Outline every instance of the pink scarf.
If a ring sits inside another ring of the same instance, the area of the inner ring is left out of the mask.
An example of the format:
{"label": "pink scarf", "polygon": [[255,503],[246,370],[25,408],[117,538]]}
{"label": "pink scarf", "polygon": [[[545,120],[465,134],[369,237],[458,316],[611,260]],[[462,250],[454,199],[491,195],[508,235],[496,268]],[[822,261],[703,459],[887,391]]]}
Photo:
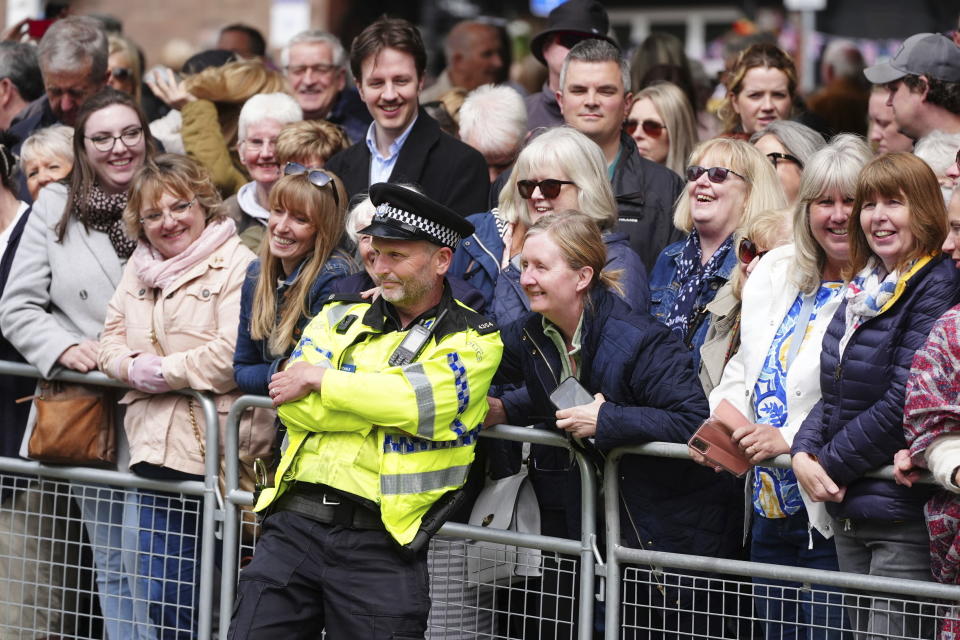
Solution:
{"label": "pink scarf", "polygon": [[225,218],[220,221],[207,225],[198,239],[181,253],[165,260],[158,251],[149,243],[141,238],[131,257],[139,279],[148,286],[163,289],[193,266],[205,260],[226,241],[231,237],[236,235],[236,224],[231,218]]}

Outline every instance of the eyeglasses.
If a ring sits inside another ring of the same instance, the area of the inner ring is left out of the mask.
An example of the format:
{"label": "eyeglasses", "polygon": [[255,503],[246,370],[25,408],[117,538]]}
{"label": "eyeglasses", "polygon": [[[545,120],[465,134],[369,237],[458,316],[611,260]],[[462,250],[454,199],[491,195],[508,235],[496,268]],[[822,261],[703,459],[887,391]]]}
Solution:
{"label": "eyeglasses", "polygon": [[769,251],[761,251],[754,242],[747,238],[742,238],[739,244],[737,254],[740,261],[745,264],[749,264],[755,259],[763,256]]}
{"label": "eyeglasses", "polygon": [[575,184],[574,182],[554,179],[545,179],[540,181],[528,180],[521,180],[517,182],[517,186],[519,194],[523,199],[530,199],[533,195],[534,191],[539,187],[543,197],[549,199],[556,198],[559,194],[563,184]]}
{"label": "eyeglasses", "polygon": [[338,208],[340,203],[336,187],[334,183],[332,175],[322,170],[309,168],[299,163],[293,162],[289,162],[284,165],[283,172],[285,176],[306,174],[308,181],[317,188],[323,188],[330,185],[333,198],[336,205]]}
{"label": "eyeglasses", "polygon": [[568,49],[572,49],[577,44],[586,38],[582,32],[569,31],[555,33],[554,37],[557,43]]}
{"label": "eyeglasses", "polygon": [[110,74],[113,79],[120,81],[124,81],[132,77],[132,73],[131,70],[123,67],[117,67],[110,69]]}
{"label": "eyeglasses", "polygon": [[314,65],[289,65],[285,68],[288,74],[297,76],[304,75],[307,71],[311,71],[313,74],[320,75],[327,75],[337,70],[339,68],[335,65],[327,64],[316,64]]}
{"label": "eyeglasses", "polygon": [[794,163],[801,169],[803,169],[803,163],[796,157],[790,154],[775,152],[772,152],[765,154],[771,161],[775,169],[780,161],[786,161]]}
{"label": "eyeglasses", "polygon": [[121,141],[125,147],[129,148],[139,143],[142,138],[143,132],[142,128],[138,127],[133,129],[129,129],[123,132],[118,136],[113,136],[106,134],[99,134],[85,138],[90,140],[95,149],[102,152],[106,152],[113,149],[117,140]]}
{"label": "eyeglasses", "polygon": [[705,172],[710,181],[717,184],[722,183],[726,180],[729,174],[735,175],[746,182],[746,178],[740,174],[730,169],[722,167],[715,167],[707,168],[697,165],[687,166],[686,173],[686,177],[688,181],[693,182],[699,179]]}
{"label": "eyeglasses", "polygon": [[276,149],[277,140],[276,138],[266,139],[255,138],[251,139],[245,139],[240,143],[245,145],[250,151],[258,151],[262,148],[268,145]]}
{"label": "eyeglasses", "polygon": [[624,128],[625,132],[629,135],[634,135],[638,127],[642,128],[643,132],[647,135],[654,138],[659,138],[667,127],[661,123],[650,119],[646,119],[641,122],[635,119],[629,119],[625,121]]}
{"label": "eyeglasses", "polygon": [[194,198],[188,201],[181,201],[174,204],[167,210],[157,210],[145,214],[139,220],[145,227],[154,228],[161,225],[165,216],[168,215],[175,222],[182,220],[187,216],[190,209],[197,199]]}

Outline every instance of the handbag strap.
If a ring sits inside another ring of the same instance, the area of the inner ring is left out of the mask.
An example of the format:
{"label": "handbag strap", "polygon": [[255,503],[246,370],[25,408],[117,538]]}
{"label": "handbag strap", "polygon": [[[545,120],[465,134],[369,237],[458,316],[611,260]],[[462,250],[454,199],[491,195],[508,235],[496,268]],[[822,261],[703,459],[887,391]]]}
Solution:
{"label": "handbag strap", "polygon": [[788,370],[797,354],[805,336],[808,325],[813,314],[816,295],[816,291],[815,293],[803,296],[803,300],[799,315],[794,330],[786,360],[786,369]]}

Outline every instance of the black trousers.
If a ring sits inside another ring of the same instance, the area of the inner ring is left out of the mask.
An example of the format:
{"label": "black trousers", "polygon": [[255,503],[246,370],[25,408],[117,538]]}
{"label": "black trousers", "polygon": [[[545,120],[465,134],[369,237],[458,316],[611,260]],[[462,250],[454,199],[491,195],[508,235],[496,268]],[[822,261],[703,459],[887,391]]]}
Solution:
{"label": "black trousers", "polygon": [[411,639],[424,637],[430,607],[426,551],[411,562],[400,556],[393,541],[385,531],[358,530],[320,523],[289,510],[270,514],[263,524],[263,531],[251,563],[240,572],[237,597],[228,636],[229,640],[319,639],[325,627],[329,640],[376,639]]}

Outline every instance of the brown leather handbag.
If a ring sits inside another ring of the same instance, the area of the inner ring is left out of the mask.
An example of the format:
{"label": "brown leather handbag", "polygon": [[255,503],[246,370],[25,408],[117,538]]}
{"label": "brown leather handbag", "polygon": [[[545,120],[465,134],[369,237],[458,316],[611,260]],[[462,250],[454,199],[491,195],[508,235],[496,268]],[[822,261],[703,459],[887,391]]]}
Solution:
{"label": "brown leather handbag", "polygon": [[116,398],[111,390],[95,386],[42,380],[39,384],[39,393],[34,398],[36,409],[36,423],[28,443],[29,458],[44,462],[64,464],[104,466],[116,463],[116,429],[114,417]]}

